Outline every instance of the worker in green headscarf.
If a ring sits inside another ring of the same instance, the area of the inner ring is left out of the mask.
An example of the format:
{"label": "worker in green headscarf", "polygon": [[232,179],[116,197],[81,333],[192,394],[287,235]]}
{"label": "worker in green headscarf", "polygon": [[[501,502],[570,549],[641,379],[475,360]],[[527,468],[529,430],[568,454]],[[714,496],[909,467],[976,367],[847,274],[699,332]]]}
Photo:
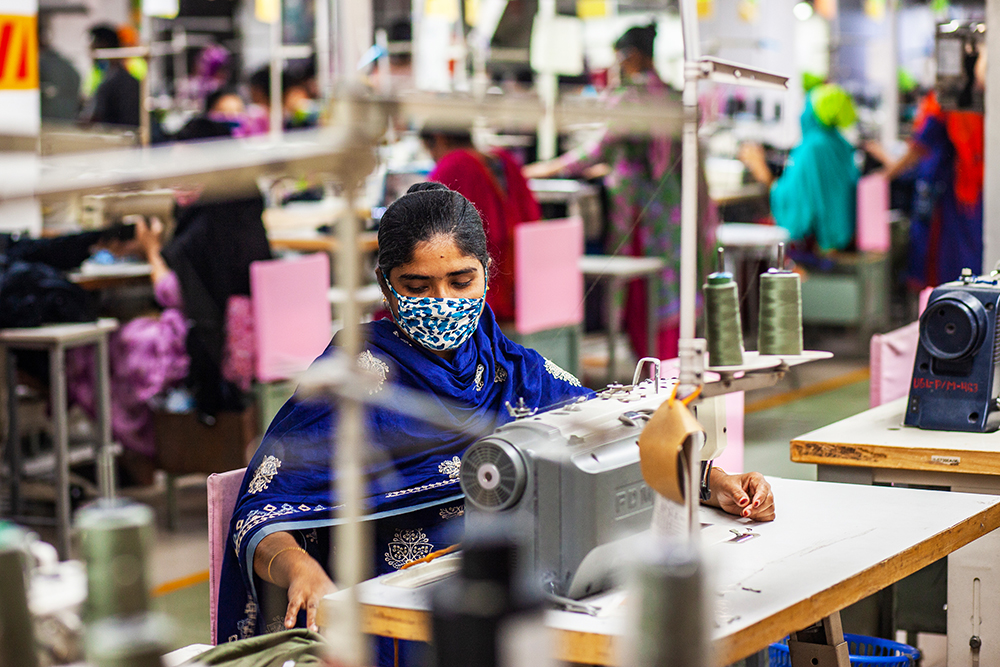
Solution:
{"label": "worker in green headscarf", "polygon": [[820,252],[845,249],[854,239],[856,216],[856,190],[859,174],[854,158],[854,148],[840,132],[856,122],[856,113],[850,97],[844,89],[834,84],[819,84],[809,90],[801,118],[802,142],[791,151],[785,168],[780,178],[775,179],[766,163],[763,149],[758,145],[748,144],[741,148],[740,157],[757,180],[771,187],[770,200],[771,212],[777,224],[788,230],[792,241],[814,239]]}

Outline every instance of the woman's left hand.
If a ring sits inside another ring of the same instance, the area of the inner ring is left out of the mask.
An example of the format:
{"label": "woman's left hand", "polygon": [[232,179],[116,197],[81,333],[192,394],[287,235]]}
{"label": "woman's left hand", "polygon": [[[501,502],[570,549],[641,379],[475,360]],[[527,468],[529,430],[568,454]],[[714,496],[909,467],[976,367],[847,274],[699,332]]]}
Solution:
{"label": "woman's left hand", "polygon": [[713,469],[710,480],[711,494],[710,504],[718,507],[731,514],[759,521],[772,521],[775,517],[774,497],[770,485],[760,473],[754,472],[730,475],[719,469]]}

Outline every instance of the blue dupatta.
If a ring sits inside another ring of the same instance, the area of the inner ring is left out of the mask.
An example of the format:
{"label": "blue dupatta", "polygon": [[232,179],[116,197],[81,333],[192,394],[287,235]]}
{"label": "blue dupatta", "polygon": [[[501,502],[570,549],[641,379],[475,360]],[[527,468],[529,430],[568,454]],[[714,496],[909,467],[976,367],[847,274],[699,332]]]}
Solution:
{"label": "blue dupatta", "polygon": [[[527,407],[546,408],[591,393],[572,376],[536,352],[516,344],[504,336],[487,306],[475,334],[458,349],[451,363],[412,342],[388,319],[363,326],[366,342],[360,362],[392,384],[423,392],[427,400],[438,401],[453,420],[454,428],[446,429],[380,408],[366,411],[368,497],[366,520],[377,521],[376,534],[388,536],[375,550],[377,575],[429,553],[444,521],[462,515],[462,495],[457,481],[461,456],[473,440],[512,420],[504,406],[523,398]],[[258,588],[262,583],[253,573],[254,549],[265,536],[280,531],[293,532],[307,551],[327,566],[326,546],[319,543],[314,529],[336,525],[335,499],[331,498],[331,437],[336,427],[336,411],[327,404],[302,401],[293,396],[276,415],[246,472],[231,524],[220,581],[217,633],[219,641],[240,639],[266,632],[271,625],[259,610]],[[422,512],[423,523],[415,529],[412,519]],[[331,344],[321,358],[335,350]]]}

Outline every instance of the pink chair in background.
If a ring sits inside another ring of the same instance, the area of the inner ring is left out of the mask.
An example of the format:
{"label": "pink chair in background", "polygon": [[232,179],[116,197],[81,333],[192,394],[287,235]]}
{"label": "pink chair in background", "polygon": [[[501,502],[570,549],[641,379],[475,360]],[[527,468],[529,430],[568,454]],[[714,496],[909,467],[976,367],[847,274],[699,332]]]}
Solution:
{"label": "pink chair in background", "polygon": [[519,225],[515,231],[515,330],[523,335],[582,323],[583,317],[583,276],[578,264],[585,248],[582,218],[568,218],[559,220],[549,220]]}
{"label": "pink chair in background", "polygon": [[[919,320],[893,331],[883,334],[877,334],[872,337],[870,345],[870,407],[875,407],[908,395],[919,337]],[[919,308],[918,317],[925,310],[932,288],[926,288],[919,294]]]}
{"label": "pink chair in background", "polygon": [[210,634],[212,645],[218,644],[217,629],[217,620],[219,580],[230,524],[246,468],[210,475],[207,481],[207,497],[209,532],[208,538],[209,550],[210,619]]}
{"label": "pink chair in background", "polygon": [[306,369],[323,351],[330,342],[332,321],[328,292],[330,287],[330,271],[329,258],[326,253],[316,253],[292,259],[256,261],[250,267],[251,291],[256,355],[255,374],[259,382],[272,382],[286,379]]}

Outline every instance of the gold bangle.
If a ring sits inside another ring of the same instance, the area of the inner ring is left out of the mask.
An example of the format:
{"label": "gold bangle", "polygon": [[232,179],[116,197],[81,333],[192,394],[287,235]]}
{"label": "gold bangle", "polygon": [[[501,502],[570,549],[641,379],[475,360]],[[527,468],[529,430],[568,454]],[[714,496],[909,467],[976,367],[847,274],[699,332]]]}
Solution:
{"label": "gold bangle", "polygon": [[275,583],[273,578],[271,574],[271,567],[273,563],[277,556],[284,552],[288,551],[293,550],[308,554],[308,552],[300,547],[296,546],[292,547],[286,547],[276,552],[271,558],[268,565],[267,570],[267,578],[271,583]]}

